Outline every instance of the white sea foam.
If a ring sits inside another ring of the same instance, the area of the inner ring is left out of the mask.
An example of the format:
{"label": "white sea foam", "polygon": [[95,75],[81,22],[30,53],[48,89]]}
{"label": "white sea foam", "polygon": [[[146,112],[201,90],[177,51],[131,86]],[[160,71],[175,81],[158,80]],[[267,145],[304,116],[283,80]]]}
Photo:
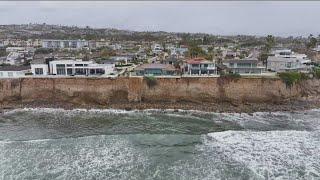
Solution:
{"label": "white sea foam", "polygon": [[11,141],[11,142],[0,144],[0,155],[2,160],[0,163],[0,169],[6,179],[32,179],[41,177],[44,179],[50,179],[54,177],[61,179],[70,179],[74,178],[79,179],[91,179],[97,177],[119,178],[126,179],[130,178],[130,174],[122,173],[127,170],[138,169],[138,165],[142,167],[147,166],[146,157],[141,154],[144,152],[137,151],[128,139],[116,135],[112,136],[98,135],[100,136],[95,136],[72,138],[53,139],[33,140],[18,142]]}
{"label": "white sea foam", "polygon": [[318,131],[309,132],[305,131],[262,131],[258,132],[248,131],[227,131],[208,134],[204,141],[205,145],[214,149],[225,155],[229,159],[240,163],[247,167],[256,174],[262,178],[271,179],[307,179],[320,178],[320,140]]}
{"label": "white sea foam", "polygon": [[11,113],[25,111],[30,111],[37,112],[35,111],[44,112],[103,112],[118,113],[122,113],[143,112],[151,112],[177,113],[175,112],[182,113],[188,113],[209,114],[213,114],[218,115],[223,114],[221,115],[243,116],[257,116],[262,114],[266,114],[283,115],[292,113],[315,112],[320,112],[320,109],[314,109],[299,111],[285,112],[281,111],[269,112],[257,112],[249,114],[247,113],[221,113],[211,112],[196,110],[173,109],[146,109],[142,110],[134,109],[130,110],[116,109],[108,108],[110,109],[97,109],[93,108],[91,109],[77,108],[73,109],[53,108],[16,108],[18,109],[13,109],[4,111],[4,113]]}

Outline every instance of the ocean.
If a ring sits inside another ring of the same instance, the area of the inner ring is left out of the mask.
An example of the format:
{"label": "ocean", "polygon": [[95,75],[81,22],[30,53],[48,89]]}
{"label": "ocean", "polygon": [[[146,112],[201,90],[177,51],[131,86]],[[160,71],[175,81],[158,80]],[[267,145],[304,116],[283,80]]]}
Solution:
{"label": "ocean", "polygon": [[172,179],[257,179],[320,179],[320,109],[292,112],[259,112],[251,114],[241,113],[213,113],[197,111],[171,110],[158,110],[154,109],[141,111],[105,110],[94,109],[90,110],[79,109],[71,110],[39,108],[40,109],[16,109],[5,112],[0,115],[0,179],[84,179]]}

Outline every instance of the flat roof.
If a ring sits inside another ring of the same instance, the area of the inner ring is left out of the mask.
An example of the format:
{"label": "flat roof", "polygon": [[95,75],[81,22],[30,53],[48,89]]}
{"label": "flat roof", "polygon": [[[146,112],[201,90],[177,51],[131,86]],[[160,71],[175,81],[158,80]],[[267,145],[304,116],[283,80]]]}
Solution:
{"label": "flat roof", "polygon": [[256,59],[234,59],[226,61],[228,63],[240,63],[238,62],[243,63],[241,62],[248,63],[258,63],[258,60]]}
{"label": "flat roof", "polygon": [[14,66],[10,65],[8,66],[0,66],[0,71],[19,71],[28,70],[32,68],[29,66]]}
{"label": "flat roof", "polygon": [[173,71],[175,70],[174,66],[167,64],[158,64],[155,63],[151,64],[144,64],[135,68],[135,70],[139,70],[150,69],[163,69]]}
{"label": "flat roof", "polygon": [[277,61],[286,62],[290,62],[294,61],[301,60],[301,59],[294,57],[281,57],[273,56],[269,56],[267,59],[267,61]]}

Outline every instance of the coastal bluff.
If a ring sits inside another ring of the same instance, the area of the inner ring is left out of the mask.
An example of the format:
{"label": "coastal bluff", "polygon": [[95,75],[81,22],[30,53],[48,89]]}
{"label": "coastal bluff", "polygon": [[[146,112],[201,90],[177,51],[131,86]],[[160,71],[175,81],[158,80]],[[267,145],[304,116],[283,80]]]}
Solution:
{"label": "coastal bluff", "polygon": [[320,80],[308,80],[288,86],[278,78],[250,78],[204,77],[185,77],[157,78],[152,80],[154,81],[151,85],[146,78],[140,77],[97,78],[89,77],[68,77],[64,78],[58,77],[53,78],[37,77],[0,79],[0,104],[15,103],[41,102],[50,103],[54,103],[58,102],[85,105],[107,105],[115,103],[127,103],[148,102],[155,103],[159,102],[178,103],[188,102],[197,103],[215,103],[226,102],[239,104],[252,103],[279,103],[291,100],[297,100],[304,97],[314,97],[320,94]]}

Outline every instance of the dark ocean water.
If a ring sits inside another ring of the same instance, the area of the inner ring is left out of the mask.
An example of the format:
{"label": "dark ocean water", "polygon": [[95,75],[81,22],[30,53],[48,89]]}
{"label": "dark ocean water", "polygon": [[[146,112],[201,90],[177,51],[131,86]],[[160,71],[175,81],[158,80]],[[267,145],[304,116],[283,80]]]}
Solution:
{"label": "dark ocean water", "polygon": [[100,110],[26,109],[19,109],[6,112],[0,115],[0,179],[140,179],[263,179],[320,179],[320,109],[298,112],[285,112],[244,114],[232,113],[209,113],[194,111],[163,111],[157,110],[135,111]]}

